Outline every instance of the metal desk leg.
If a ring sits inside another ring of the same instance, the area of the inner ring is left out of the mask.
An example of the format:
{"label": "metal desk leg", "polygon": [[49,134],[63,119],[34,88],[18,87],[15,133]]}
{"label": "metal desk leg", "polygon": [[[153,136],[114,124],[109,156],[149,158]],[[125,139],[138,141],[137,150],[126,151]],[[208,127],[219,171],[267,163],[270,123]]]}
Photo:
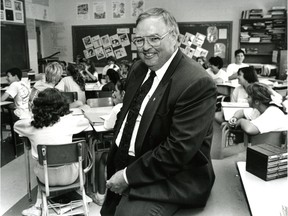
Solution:
{"label": "metal desk leg", "polygon": [[26,177],[27,187],[27,191],[29,202],[33,201],[32,200],[31,193],[31,184],[30,167],[30,161],[29,154],[30,146],[28,138],[22,138],[24,145],[24,151],[25,161]]}

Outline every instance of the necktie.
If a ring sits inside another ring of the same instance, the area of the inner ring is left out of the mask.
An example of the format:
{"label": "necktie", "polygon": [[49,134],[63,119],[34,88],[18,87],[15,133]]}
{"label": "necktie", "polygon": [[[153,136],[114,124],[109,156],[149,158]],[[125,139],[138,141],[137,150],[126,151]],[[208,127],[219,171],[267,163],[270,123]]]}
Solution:
{"label": "necktie", "polygon": [[155,71],[151,71],[149,76],[148,78],[137,91],[130,106],[125,126],[124,127],[122,135],[117,154],[115,159],[116,165],[118,170],[125,168],[128,164],[128,153],[133,130],[135,125],[136,120],[138,116],[141,106],[142,103],[145,97],[151,88],[155,75],[156,77]]}

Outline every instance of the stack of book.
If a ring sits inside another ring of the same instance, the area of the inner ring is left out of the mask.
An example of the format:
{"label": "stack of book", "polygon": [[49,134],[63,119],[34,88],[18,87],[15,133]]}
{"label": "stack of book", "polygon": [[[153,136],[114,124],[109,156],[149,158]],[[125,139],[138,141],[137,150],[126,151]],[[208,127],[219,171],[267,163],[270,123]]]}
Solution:
{"label": "stack of book", "polygon": [[288,154],[287,149],[284,149],[277,146],[266,144],[259,144],[261,145],[252,146],[247,148],[246,167],[246,171],[247,171],[266,181],[279,178],[286,177],[287,175],[287,158]]}
{"label": "stack of book", "polygon": [[249,42],[249,40],[250,36],[248,32],[241,32],[240,35],[240,41],[243,42]]}
{"label": "stack of book", "polygon": [[247,48],[246,50],[246,54],[257,54],[258,52],[258,48]]}
{"label": "stack of book", "polygon": [[268,11],[271,13],[272,18],[282,18],[286,17],[286,10],[285,6],[274,6],[274,8],[273,6],[271,10]]}
{"label": "stack of book", "polygon": [[263,17],[263,9],[251,9],[249,13],[249,19],[258,19]]}

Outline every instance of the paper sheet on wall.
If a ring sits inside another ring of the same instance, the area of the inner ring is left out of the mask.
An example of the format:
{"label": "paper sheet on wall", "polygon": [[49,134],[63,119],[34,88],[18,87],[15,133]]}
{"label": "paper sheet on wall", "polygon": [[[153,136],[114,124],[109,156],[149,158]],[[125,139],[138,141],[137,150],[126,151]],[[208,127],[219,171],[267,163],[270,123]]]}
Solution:
{"label": "paper sheet on wall", "polygon": [[227,39],[227,29],[219,29],[219,39]]}

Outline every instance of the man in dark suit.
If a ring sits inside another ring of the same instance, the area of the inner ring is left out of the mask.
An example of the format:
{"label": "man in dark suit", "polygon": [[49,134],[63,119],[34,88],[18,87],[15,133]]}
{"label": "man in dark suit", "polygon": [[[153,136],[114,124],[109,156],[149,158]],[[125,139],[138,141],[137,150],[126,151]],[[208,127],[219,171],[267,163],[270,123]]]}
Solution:
{"label": "man in dark suit", "polygon": [[[137,48],[141,60],[134,63],[129,74],[128,82],[122,108],[117,118],[115,129],[115,141],[110,150],[107,162],[107,196],[101,211],[101,215],[133,216],[154,215],[160,215],[167,216],[172,215],[180,208],[184,206],[200,207],[205,206],[215,179],[213,168],[211,163],[210,152],[213,128],[212,129],[216,100],[216,87],[213,81],[205,71],[198,63],[184,55],[179,48],[179,30],[175,19],[169,12],[159,8],[154,8],[140,14],[136,22],[136,33],[133,41]],[[153,82],[147,94],[143,95],[149,80]],[[136,111],[137,116],[132,124],[132,130],[126,125],[130,124]],[[144,100],[140,100],[143,96]]]}

